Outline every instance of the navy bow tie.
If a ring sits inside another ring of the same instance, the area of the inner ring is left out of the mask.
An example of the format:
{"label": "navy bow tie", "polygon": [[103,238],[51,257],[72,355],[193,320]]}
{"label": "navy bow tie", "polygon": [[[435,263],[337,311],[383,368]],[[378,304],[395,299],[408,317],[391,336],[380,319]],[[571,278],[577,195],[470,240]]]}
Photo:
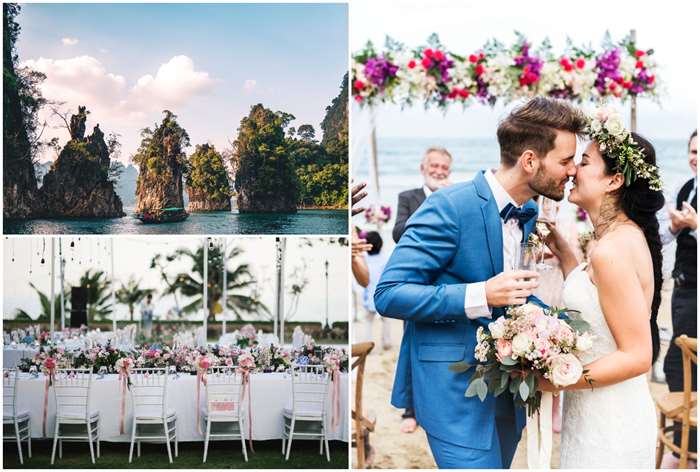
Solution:
{"label": "navy bow tie", "polygon": [[508,203],[503,209],[500,213],[500,215],[504,222],[507,222],[511,219],[516,219],[520,228],[522,229],[526,223],[532,219],[536,214],[536,210],[532,207],[523,209],[518,207],[516,207],[512,204]]}

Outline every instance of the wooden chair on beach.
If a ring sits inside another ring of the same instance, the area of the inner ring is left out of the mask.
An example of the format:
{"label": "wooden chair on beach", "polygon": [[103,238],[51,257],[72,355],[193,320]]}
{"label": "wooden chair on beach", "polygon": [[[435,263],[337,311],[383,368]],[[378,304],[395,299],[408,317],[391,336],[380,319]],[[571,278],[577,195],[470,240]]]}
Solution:
{"label": "wooden chair on beach", "polygon": [[[697,454],[688,451],[690,428],[697,429],[697,392],[692,392],[692,384],[691,369],[695,369],[697,365],[697,339],[682,335],[675,339],[676,345],[681,349],[683,369],[683,392],[671,392],[656,402],[657,407],[660,412],[660,418],[658,428],[658,437],[659,441],[656,459],[656,469],[660,467],[665,447],[680,455],[679,468],[687,468],[689,458],[697,462]],[[679,423],[681,427],[681,447],[674,445],[673,434]],[[670,426],[665,425],[667,419],[672,421]]]}
{"label": "wooden chair on beach", "polygon": [[369,434],[375,430],[376,420],[370,413],[366,417],[363,411],[363,386],[365,365],[367,357],[374,347],[374,342],[364,342],[352,345],[352,357],[356,358],[352,364],[352,369],[357,368],[355,380],[355,403],[352,411],[353,429],[352,433],[353,443],[357,450],[357,461],[356,468],[361,469],[365,468],[366,464],[366,451],[369,445]]}

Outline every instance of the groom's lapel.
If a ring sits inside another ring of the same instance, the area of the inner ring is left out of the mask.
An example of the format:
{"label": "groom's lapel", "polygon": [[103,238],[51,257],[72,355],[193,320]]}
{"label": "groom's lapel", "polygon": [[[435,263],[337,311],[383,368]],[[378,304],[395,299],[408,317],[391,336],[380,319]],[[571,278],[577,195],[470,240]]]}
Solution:
{"label": "groom's lapel", "polygon": [[482,199],[481,210],[486,230],[487,242],[494,274],[497,274],[503,271],[503,241],[501,220],[496,202],[482,171],[479,171],[474,179],[474,184],[478,194]]}

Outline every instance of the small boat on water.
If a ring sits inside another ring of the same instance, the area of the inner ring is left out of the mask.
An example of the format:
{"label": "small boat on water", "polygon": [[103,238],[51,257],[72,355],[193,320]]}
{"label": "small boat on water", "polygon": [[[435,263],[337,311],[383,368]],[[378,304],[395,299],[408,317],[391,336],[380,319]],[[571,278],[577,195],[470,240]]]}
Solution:
{"label": "small boat on water", "polygon": [[146,210],[133,215],[144,223],[149,224],[176,222],[184,221],[190,215],[183,208],[170,207],[172,208],[164,208],[156,210]]}

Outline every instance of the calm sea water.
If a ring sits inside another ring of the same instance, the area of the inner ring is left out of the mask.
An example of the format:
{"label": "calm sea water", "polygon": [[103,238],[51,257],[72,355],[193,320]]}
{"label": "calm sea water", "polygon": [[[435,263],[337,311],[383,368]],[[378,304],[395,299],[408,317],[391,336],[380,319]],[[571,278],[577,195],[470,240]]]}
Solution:
{"label": "calm sea water", "polygon": [[344,210],[301,210],[294,214],[241,213],[233,212],[193,213],[183,222],[155,224],[144,224],[132,216],[134,208],[125,208],[126,217],[111,219],[88,220],[84,219],[40,219],[25,221],[4,221],[4,234],[11,234],[348,234],[348,212]]}
{"label": "calm sea water", "polygon": [[[377,143],[379,172],[379,195],[377,199],[370,183],[368,201],[376,201],[396,209],[398,195],[401,191],[422,186],[422,180],[418,169],[423,153],[428,147],[437,145],[447,148],[453,156],[453,169],[451,180],[455,183],[471,179],[478,170],[498,167],[499,158],[497,142],[493,139],[472,139],[450,138],[431,139],[421,138],[380,138]],[[671,193],[691,176],[687,161],[687,140],[658,140],[653,142],[657,153],[657,161],[660,165],[665,192]],[[367,148],[360,148],[353,156],[353,170],[355,181],[369,181],[369,153]]]}

